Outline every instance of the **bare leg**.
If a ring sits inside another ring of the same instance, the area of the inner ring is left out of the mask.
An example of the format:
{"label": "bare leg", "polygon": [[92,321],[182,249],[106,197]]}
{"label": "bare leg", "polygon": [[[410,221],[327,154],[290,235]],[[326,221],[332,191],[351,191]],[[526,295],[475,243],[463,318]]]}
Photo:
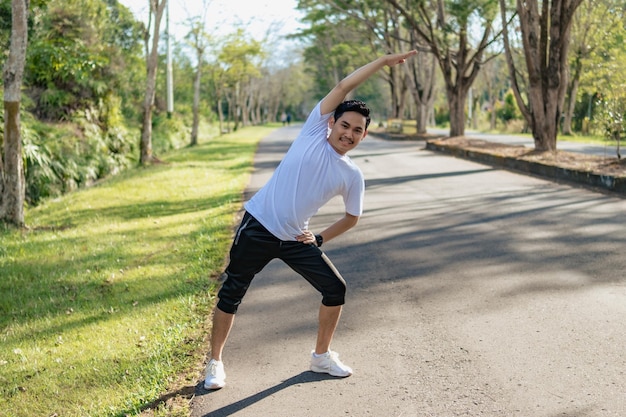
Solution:
{"label": "bare leg", "polygon": [[222,359],[222,352],[230,331],[233,325],[235,315],[223,311],[216,307],[214,311],[212,330],[211,347],[211,358],[221,362]]}
{"label": "bare leg", "polygon": [[319,323],[316,347],[314,352],[317,354],[321,354],[325,353],[329,350],[331,342],[341,314],[342,306],[332,306],[332,307],[321,305],[319,312]]}

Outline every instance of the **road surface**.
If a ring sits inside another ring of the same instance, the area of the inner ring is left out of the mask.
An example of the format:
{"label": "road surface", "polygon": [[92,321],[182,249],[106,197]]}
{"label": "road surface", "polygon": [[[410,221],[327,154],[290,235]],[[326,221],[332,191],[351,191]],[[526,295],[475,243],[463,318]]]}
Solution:
{"label": "road surface", "polygon": [[[458,416],[537,417],[578,416],[626,416],[626,201],[621,198],[534,178],[423,150],[423,143],[379,140],[369,137],[351,154],[366,176],[365,212],[356,228],[323,246],[348,283],[347,303],[332,346],[355,371],[350,378],[338,379],[308,372],[309,356],[315,340],[317,311],[321,297],[301,278],[276,260],[255,278],[241,307],[225,351],[227,387],[210,393],[198,386],[191,416],[358,417]],[[280,129],[262,141],[249,191],[253,192],[265,182],[299,128],[293,126]],[[320,230],[343,214],[341,200],[335,199],[311,221],[312,231]]]}

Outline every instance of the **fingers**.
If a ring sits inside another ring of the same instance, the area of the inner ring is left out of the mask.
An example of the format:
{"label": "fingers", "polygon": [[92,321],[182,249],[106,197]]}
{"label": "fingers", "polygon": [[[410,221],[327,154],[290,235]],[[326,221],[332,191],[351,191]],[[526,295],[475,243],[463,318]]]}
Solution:
{"label": "fingers", "polygon": [[404,54],[403,55],[402,60],[403,62],[408,58],[417,54],[417,50],[412,50]]}
{"label": "fingers", "polygon": [[299,242],[304,243],[314,243],[315,241],[315,236],[312,232],[307,230],[302,234],[298,236],[296,236],[296,240]]}
{"label": "fingers", "polygon": [[399,53],[391,55],[389,55],[388,65],[393,65],[405,63],[407,58],[417,54],[417,50],[413,50],[403,53]]}

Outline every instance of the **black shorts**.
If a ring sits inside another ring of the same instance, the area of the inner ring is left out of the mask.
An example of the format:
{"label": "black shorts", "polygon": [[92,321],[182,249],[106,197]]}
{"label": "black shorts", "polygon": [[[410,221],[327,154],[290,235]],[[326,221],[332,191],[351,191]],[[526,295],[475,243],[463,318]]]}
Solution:
{"label": "black shorts", "polygon": [[329,306],[337,306],[345,304],[346,283],[340,274],[325,254],[315,244],[306,244],[295,241],[283,241],[275,237],[251,215],[246,212],[236,233],[230,252],[230,262],[225,271],[226,276],[218,294],[219,300],[217,307],[224,312],[235,314],[254,276],[264,268],[271,260],[276,258],[280,259],[302,276],[316,289],[322,294],[322,304]]}

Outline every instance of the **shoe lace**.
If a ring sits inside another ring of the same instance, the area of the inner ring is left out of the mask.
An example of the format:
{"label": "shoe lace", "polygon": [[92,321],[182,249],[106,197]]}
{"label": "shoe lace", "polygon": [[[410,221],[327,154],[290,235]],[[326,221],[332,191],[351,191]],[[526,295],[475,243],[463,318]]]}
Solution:
{"label": "shoe lace", "polygon": [[217,374],[217,366],[218,366],[217,362],[213,361],[211,361],[208,365],[207,369],[207,373],[214,376]]}
{"label": "shoe lace", "polygon": [[339,359],[339,355],[337,352],[331,351],[329,353],[329,357],[331,361],[337,364],[341,364],[341,362]]}

